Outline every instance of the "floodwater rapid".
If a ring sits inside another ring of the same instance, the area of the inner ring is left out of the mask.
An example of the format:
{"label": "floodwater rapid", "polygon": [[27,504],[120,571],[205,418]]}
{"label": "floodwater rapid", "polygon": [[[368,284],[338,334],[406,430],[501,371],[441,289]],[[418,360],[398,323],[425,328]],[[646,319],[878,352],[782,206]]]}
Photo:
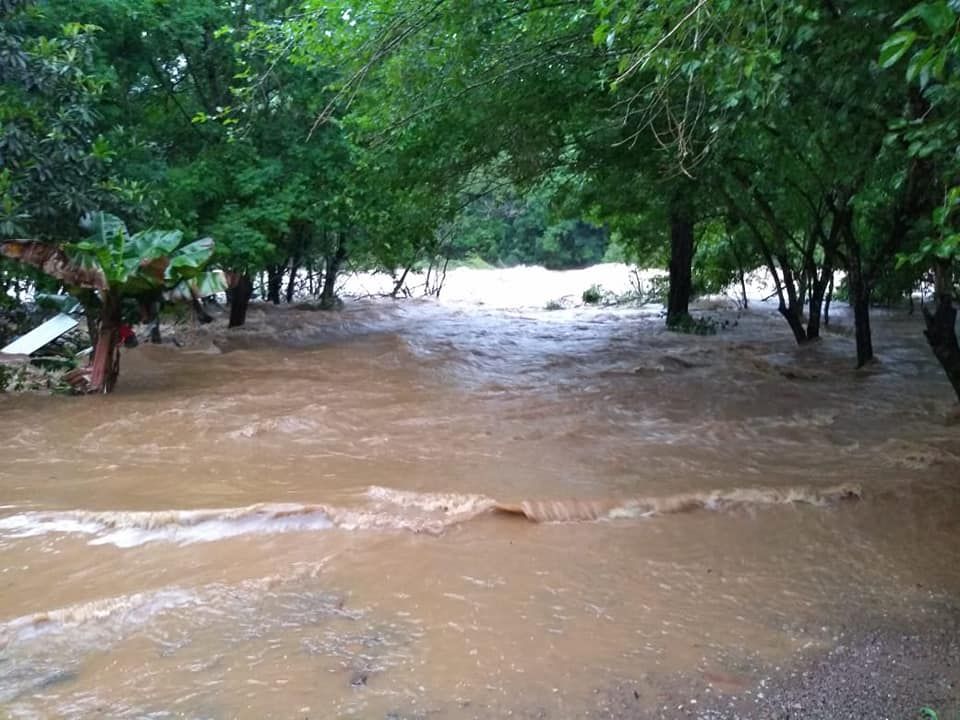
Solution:
{"label": "floodwater rapid", "polygon": [[[951,393],[921,335],[920,317],[878,312],[874,320],[879,364],[855,372],[848,318],[839,313],[822,343],[797,349],[783,321],[768,307],[711,312],[731,324],[712,337],[665,332],[657,307],[545,309],[541,298],[481,305],[484,289],[553,283],[541,270],[470,275],[475,286],[446,302],[354,300],[338,312],[252,305],[247,327],[227,332],[224,321],[189,332],[188,343],[125,349],[119,389],[109,397],[0,396],[0,706],[11,718],[342,718],[587,717],[605,688],[624,680],[640,683],[639,701],[659,704],[662,683],[677,674],[708,680],[743,673],[753,662],[788,663],[800,653],[829,647],[843,618],[883,615],[906,625],[924,603],[960,592],[960,428],[944,423]],[[571,286],[588,287],[582,275],[561,274]]]}

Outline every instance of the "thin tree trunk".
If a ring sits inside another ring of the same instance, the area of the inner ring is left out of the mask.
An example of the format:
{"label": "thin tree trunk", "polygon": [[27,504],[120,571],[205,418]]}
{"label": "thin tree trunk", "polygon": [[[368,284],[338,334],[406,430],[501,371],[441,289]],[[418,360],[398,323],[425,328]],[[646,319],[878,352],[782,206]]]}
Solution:
{"label": "thin tree trunk", "polygon": [[830,316],[829,313],[834,291],[834,273],[831,271],[829,279],[829,284],[824,304],[823,321],[823,326],[828,328]]}
{"label": "thin tree trunk", "polygon": [[239,276],[236,285],[232,290],[230,296],[230,309],[229,328],[238,327],[244,325],[250,299],[253,293],[253,283],[251,279],[248,275],[244,274]]}
{"label": "thin tree trunk", "polygon": [[828,265],[821,270],[819,276],[812,277],[809,300],[809,310],[806,334],[808,340],[818,339],[820,335],[821,320],[823,314],[824,300],[833,270]]}
{"label": "thin tree trunk", "polygon": [[408,265],[403,271],[400,277],[395,281],[393,289],[391,293],[391,297],[395,299],[402,288],[405,282],[407,276],[411,268],[412,267]]}
{"label": "thin tree trunk", "polygon": [[341,266],[347,255],[346,248],[342,235],[339,233],[336,249],[334,253],[326,258],[326,265],[323,289],[321,295],[321,300],[320,304],[322,309],[333,309],[336,304],[335,290],[336,288],[336,282]]}
{"label": "thin tree trunk", "polygon": [[288,304],[293,302],[295,291],[295,284],[297,277],[299,260],[295,258],[291,260],[290,267],[290,276],[287,284],[285,296]]}
{"label": "thin tree trunk", "polygon": [[122,318],[122,299],[116,291],[107,290],[103,292],[99,326],[94,354],[90,386],[91,392],[109,394],[114,388],[119,374],[120,352],[119,332]]}
{"label": "thin tree trunk", "polygon": [[748,307],[748,301],[747,290],[745,280],[745,275],[744,264],[735,242],[731,245],[737,265],[739,281],[740,285],[742,302],[742,307],[745,311]]}

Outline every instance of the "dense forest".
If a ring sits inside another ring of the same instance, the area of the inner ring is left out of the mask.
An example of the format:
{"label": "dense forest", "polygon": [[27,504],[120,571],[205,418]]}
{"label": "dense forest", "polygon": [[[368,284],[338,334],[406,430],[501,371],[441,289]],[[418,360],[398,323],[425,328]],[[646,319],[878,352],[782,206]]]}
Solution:
{"label": "dense forest", "polygon": [[369,0],[363,3],[309,0],[0,0],[0,310],[11,315],[28,290],[72,293],[83,303],[96,344],[88,389],[110,390],[124,307],[134,301],[148,319],[162,302],[228,291],[231,326],[241,325],[259,277],[268,301],[291,301],[303,276],[323,307],[334,307],[337,276],[350,268],[390,272],[400,287],[408,271],[452,261],[578,267],[613,257],[670,268],[666,323],[683,327],[695,284],[720,288],[759,268],[770,275],[781,315],[799,344],[817,340],[838,271],[855,316],[857,366],[872,360],[871,306],[910,299],[922,283],[934,289],[923,313],[926,339],[960,398],[960,363],[955,309],[960,253],[960,3],[952,0],[792,0],[775,3],[687,0],[652,3],[617,0]]}

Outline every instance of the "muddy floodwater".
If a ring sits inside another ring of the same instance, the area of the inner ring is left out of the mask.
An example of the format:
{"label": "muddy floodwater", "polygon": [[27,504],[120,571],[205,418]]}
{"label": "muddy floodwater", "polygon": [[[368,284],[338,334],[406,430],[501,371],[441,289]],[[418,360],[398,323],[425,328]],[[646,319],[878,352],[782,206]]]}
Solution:
{"label": "muddy floodwater", "polygon": [[[119,389],[111,397],[0,396],[0,705],[10,717],[397,718],[582,717],[596,711],[607,687],[634,682],[639,702],[657,706],[675,676],[734,693],[757,665],[781,665],[832,646],[840,622],[876,616],[908,629],[927,604],[958,597],[960,581],[960,426],[944,423],[951,391],[922,338],[919,317],[877,311],[874,342],[882,362],[866,371],[853,371],[853,343],[842,310],[823,343],[798,350],[784,323],[769,307],[713,312],[732,326],[706,338],[665,332],[656,307],[545,309],[524,296],[513,308],[482,303],[482,282],[444,302],[355,300],[338,312],[252,306],[248,326],[228,333],[224,323],[183,334],[184,346],[146,346],[124,352]],[[520,269],[505,277],[516,288],[547,282],[542,272]]]}

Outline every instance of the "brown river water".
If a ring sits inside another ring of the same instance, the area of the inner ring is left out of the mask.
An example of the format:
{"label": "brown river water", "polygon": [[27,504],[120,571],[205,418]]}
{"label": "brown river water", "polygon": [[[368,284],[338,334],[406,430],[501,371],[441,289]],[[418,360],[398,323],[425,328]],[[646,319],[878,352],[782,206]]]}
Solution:
{"label": "brown river water", "polygon": [[120,389],[111,397],[0,396],[0,705],[10,717],[371,718],[580,717],[595,707],[597,692],[625,679],[639,684],[658,703],[658,683],[677,674],[719,682],[756,662],[787,663],[801,653],[831,646],[839,618],[884,616],[906,624],[930,598],[956,598],[960,589],[960,428],[944,423],[951,392],[923,341],[917,316],[877,313],[874,339],[882,362],[865,373],[853,371],[850,334],[836,331],[814,347],[796,349],[783,322],[765,307],[740,316],[737,325],[708,338],[667,333],[655,309],[497,310],[478,304],[352,301],[339,313],[253,307],[248,328],[228,332],[221,327],[192,331],[185,348],[146,346],[124,352]]}

